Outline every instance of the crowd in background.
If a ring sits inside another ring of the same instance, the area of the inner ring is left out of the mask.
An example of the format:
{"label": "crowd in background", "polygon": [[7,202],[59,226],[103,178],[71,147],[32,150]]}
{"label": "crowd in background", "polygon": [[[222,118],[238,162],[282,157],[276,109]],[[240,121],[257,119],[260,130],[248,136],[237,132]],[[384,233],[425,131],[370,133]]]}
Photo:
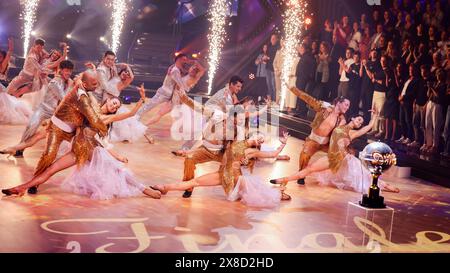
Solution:
{"label": "crowd in background", "polygon": [[[291,70],[289,85],[296,87],[323,101],[330,101],[339,96],[343,96],[351,100],[351,107],[347,114],[348,118],[362,114],[366,123],[371,119],[369,109],[375,108],[382,112],[369,136],[373,138],[415,149],[425,154],[449,156],[450,150],[450,95],[449,85],[450,57],[449,27],[450,1],[429,0],[421,1],[396,0],[391,2],[390,6],[382,6],[374,9],[372,14],[363,14],[358,18],[351,18],[344,16],[339,20],[334,21],[326,19],[320,32],[304,30],[301,44],[297,46],[298,55]],[[256,79],[266,83],[258,90],[259,96],[269,95],[277,104],[281,102],[281,74],[283,63],[283,38],[273,34],[256,59]],[[286,113],[302,117],[308,117],[308,106],[288,91],[282,107]]]}

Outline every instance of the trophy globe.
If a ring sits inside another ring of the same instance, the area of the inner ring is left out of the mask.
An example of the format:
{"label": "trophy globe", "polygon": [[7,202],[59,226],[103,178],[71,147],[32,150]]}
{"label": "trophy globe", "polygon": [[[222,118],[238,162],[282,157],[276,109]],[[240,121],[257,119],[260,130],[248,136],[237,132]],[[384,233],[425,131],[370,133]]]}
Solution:
{"label": "trophy globe", "polygon": [[364,194],[362,200],[358,203],[362,206],[370,208],[385,208],[384,197],[380,195],[380,189],[378,185],[378,179],[382,172],[388,170],[391,166],[396,164],[396,156],[393,152],[391,148],[386,144],[381,142],[374,142],[367,145],[359,155],[363,165],[371,172],[372,176],[372,183],[369,189],[368,194]]}

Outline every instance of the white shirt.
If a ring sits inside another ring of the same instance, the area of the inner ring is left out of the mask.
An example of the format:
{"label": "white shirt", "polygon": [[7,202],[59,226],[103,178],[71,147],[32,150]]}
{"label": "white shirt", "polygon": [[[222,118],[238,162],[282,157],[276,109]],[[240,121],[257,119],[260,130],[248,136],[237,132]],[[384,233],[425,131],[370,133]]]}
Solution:
{"label": "white shirt", "polygon": [[178,85],[179,90],[183,92],[184,91],[185,92],[190,89],[189,88],[186,83],[187,82],[183,80],[180,69],[175,65],[172,65],[168,70],[168,72],[165,77],[163,83],[163,84],[159,89],[158,91],[163,93],[169,96],[172,96],[173,92]]}
{"label": "white shirt", "polygon": [[401,93],[401,96],[404,96],[406,93],[406,91],[408,87],[412,80],[413,79],[408,79],[405,83]]}
{"label": "white shirt", "polygon": [[[346,75],[346,73],[344,69],[341,74],[340,81],[341,82],[348,82],[349,80],[349,79]],[[347,59],[344,63],[347,68],[351,66],[354,62],[353,58],[349,59]]]}
{"label": "white shirt", "polygon": [[30,50],[26,58],[24,63],[22,72],[31,76],[34,76],[38,71],[42,71],[43,69],[40,58],[34,51],[35,50],[31,49]]}

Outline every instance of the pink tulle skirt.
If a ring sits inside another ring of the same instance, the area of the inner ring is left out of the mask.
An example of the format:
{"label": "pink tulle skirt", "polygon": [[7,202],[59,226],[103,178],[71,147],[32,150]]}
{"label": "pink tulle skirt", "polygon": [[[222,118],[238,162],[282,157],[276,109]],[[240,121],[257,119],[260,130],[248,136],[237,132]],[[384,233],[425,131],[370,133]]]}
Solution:
{"label": "pink tulle skirt", "polygon": [[8,94],[2,90],[3,87],[0,83],[0,124],[5,124],[20,125],[27,124],[32,114],[31,106],[25,102],[15,97]]}
{"label": "pink tulle skirt", "polygon": [[358,192],[363,193],[367,193],[370,186],[372,182],[372,177],[369,171],[362,165],[360,160],[351,154],[347,154],[342,164],[337,173],[333,173],[329,170],[321,171],[310,175],[318,181],[320,185],[333,185],[340,189],[349,189]]}
{"label": "pink tulle skirt", "polygon": [[133,175],[124,165],[109,154],[107,150],[101,147],[96,147],[94,150],[92,160],[79,168],[75,169],[73,173],[62,182],[61,187],[63,190],[82,195],[86,195],[93,199],[105,200],[109,199],[131,197],[140,195],[146,187],[135,179]]}
{"label": "pink tulle skirt", "polygon": [[240,200],[244,204],[251,207],[270,208],[276,207],[280,204],[281,198],[281,193],[279,189],[272,187],[267,183],[263,181],[260,177],[252,175],[241,175],[233,191],[228,195],[228,200],[233,201]]}
{"label": "pink tulle skirt", "polygon": [[[111,142],[118,142],[125,141],[134,142],[143,137],[148,127],[141,123],[136,116],[132,116],[132,117],[119,121],[112,123],[112,128],[110,134],[109,132]],[[128,110],[124,107],[120,107],[117,112],[118,114],[128,112]]]}

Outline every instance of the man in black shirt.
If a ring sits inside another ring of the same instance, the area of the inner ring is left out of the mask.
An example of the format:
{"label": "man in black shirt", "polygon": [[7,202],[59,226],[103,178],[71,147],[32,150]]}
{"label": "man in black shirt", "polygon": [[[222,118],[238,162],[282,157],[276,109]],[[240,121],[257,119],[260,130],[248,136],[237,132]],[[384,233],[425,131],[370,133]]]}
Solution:
{"label": "man in black shirt", "polygon": [[388,56],[382,56],[380,60],[381,69],[375,71],[373,76],[374,90],[372,106],[372,110],[374,108],[379,111],[380,115],[375,122],[375,124],[372,130],[371,135],[375,134],[375,138],[380,138],[385,135],[384,128],[384,123],[383,110],[386,98],[386,92],[388,84],[389,77],[388,76],[389,69],[388,64]]}
{"label": "man in black shirt", "polygon": [[361,89],[361,78],[362,74],[361,55],[359,51],[358,51],[353,54],[354,63],[350,67],[349,74],[348,72],[350,94],[349,98],[351,102],[350,112],[347,117],[353,117],[359,113],[359,105]]}
{"label": "man in black shirt", "polygon": [[361,95],[362,109],[365,125],[370,121],[370,114],[369,110],[371,109],[372,105],[372,100],[373,96],[374,88],[372,80],[373,75],[377,70],[381,69],[380,64],[377,58],[378,58],[377,52],[374,48],[370,53],[369,60],[362,60],[362,80]]}
{"label": "man in black shirt", "polygon": [[268,92],[268,97],[270,96],[272,101],[276,101],[276,96],[275,77],[273,63],[276,53],[280,46],[279,45],[279,40],[277,34],[272,34],[269,45],[268,44],[267,56],[270,58],[267,60],[266,69],[266,77]]}
{"label": "man in black shirt", "polygon": [[411,143],[414,137],[413,124],[412,125],[413,117],[413,106],[416,96],[416,91],[419,86],[419,79],[417,69],[413,64],[409,64],[409,78],[402,87],[399,98],[400,104],[400,123],[402,130],[402,134],[401,138],[394,142],[407,145]]}
{"label": "man in black shirt", "polygon": [[425,116],[425,106],[428,101],[427,91],[431,80],[428,66],[422,65],[420,68],[421,77],[422,77],[419,81],[418,86],[416,90],[416,94],[413,109],[414,110],[413,117],[414,141],[408,145],[408,147],[415,148],[419,148],[424,140]]}
{"label": "man in black shirt", "polygon": [[[315,71],[316,67],[316,63],[315,59],[310,51],[310,48],[304,42],[298,48],[298,50],[300,57],[296,70],[296,87],[301,90],[305,90],[306,93],[311,93],[311,89],[314,79]],[[308,109],[305,102],[303,100],[299,100],[297,104],[297,108],[300,116],[306,116]]]}

